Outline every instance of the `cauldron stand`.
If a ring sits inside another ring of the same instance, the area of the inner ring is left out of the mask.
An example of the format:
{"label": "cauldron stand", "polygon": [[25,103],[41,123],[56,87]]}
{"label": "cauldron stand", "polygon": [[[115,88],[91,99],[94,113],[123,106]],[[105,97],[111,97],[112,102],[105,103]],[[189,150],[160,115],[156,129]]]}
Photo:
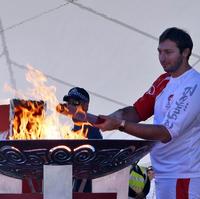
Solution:
{"label": "cauldron stand", "polygon": [[[22,179],[26,178],[41,179],[45,179],[45,172],[43,172],[43,166],[51,168],[46,176],[52,176],[57,173],[51,169],[57,166],[62,166],[63,171],[68,167],[68,174],[71,167],[71,171],[69,183],[72,184],[70,181],[72,177],[83,179],[83,178],[92,179],[103,177],[126,168],[146,155],[151,149],[155,143],[154,141],[136,140],[8,140],[0,142],[0,173],[12,177]],[[53,179],[55,180],[54,184],[59,187],[62,187],[62,184],[66,184],[60,179],[56,179],[56,174]],[[66,182],[67,172],[64,171],[65,175],[64,179]],[[44,199],[50,199],[52,198],[45,198],[45,190],[44,193]],[[49,183],[43,182],[45,189],[45,183]],[[47,190],[51,192],[51,189]],[[3,196],[0,196],[3,199]],[[72,169],[73,164],[73,171]]]}

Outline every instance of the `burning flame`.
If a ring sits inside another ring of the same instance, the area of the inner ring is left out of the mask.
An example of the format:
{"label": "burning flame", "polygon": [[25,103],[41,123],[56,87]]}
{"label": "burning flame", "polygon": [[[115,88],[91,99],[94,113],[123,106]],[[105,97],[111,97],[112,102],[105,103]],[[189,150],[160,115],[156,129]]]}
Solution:
{"label": "burning flame", "polygon": [[[11,121],[12,131],[10,134],[10,139],[86,139],[87,133],[88,132],[84,132],[83,124],[81,130],[75,132],[71,130],[71,125],[68,123],[73,123],[66,117],[66,123],[62,123],[59,119],[61,115],[56,111],[56,107],[59,103],[55,95],[56,89],[55,87],[46,85],[47,78],[43,75],[41,71],[35,69],[29,65],[28,70],[26,76],[27,81],[31,83],[33,88],[29,89],[27,93],[17,90],[17,91],[6,85],[6,90],[13,92],[19,99],[23,97],[23,100],[19,100],[15,99],[11,104],[12,112],[12,117],[13,117]],[[77,109],[78,113],[80,113],[81,109]],[[90,124],[86,122],[85,124]]]}

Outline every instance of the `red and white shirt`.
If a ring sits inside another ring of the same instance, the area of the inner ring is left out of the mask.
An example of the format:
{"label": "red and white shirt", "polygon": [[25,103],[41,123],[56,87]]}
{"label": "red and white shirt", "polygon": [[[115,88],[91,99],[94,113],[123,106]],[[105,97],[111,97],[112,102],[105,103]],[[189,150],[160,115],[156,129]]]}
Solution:
{"label": "red and white shirt", "polygon": [[176,78],[170,77],[166,74],[161,75],[153,84],[150,90],[134,104],[135,107],[142,121],[154,114],[154,124],[160,124],[165,126],[168,130],[172,138],[170,142],[166,143],[158,142],[152,150],[150,155],[151,155],[152,164],[154,168],[157,178],[183,178],[200,177],[200,101],[200,75],[195,69],[190,69],[182,75]]}

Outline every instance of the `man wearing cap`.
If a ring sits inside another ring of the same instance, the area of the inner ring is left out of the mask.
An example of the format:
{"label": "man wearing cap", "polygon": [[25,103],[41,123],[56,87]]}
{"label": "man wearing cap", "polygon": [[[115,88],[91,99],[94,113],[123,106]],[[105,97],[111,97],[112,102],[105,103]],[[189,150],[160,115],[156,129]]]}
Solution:
{"label": "man wearing cap", "polygon": [[[68,105],[77,107],[80,106],[82,110],[86,113],[87,113],[89,105],[90,98],[88,92],[84,89],[79,87],[75,87],[71,89],[70,89],[68,93],[68,94],[63,97],[63,101],[67,102]],[[72,119],[74,123],[73,131],[75,132],[81,130],[83,125],[84,125],[83,130],[86,134],[87,132],[86,137],[89,139],[101,139],[103,138],[99,129],[93,126],[89,125],[85,125],[82,123],[79,122],[81,121],[76,121],[72,116]],[[92,190],[92,184],[91,180],[85,179],[74,179],[73,191],[76,192],[91,192]]]}
{"label": "man wearing cap", "polygon": [[[88,92],[84,89],[79,87],[75,87],[71,89],[70,89],[68,93],[68,94],[63,97],[63,101],[67,102],[70,105],[77,107],[77,106],[81,106],[81,109],[85,112],[87,113],[89,105],[90,98]],[[102,139],[102,136],[99,129],[90,125],[84,125],[84,132],[87,132],[87,138],[90,139]],[[77,122],[74,118],[73,120],[74,124],[73,132],[74,130],[75,132],[81,129],[83,124],[78,121]]]}

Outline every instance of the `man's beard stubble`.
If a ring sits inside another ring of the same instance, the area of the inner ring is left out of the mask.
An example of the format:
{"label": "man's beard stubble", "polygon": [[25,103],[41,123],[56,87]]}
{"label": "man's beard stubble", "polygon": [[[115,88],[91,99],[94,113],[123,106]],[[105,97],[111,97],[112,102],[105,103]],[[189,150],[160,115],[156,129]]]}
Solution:
{"label": "man's beard stubble", "polygon": [[182,65],[183,61],[182,57],[180,56],[178,60],[177,60],[175,64],[169,67],[164,68],[164,71],[168,73],[176,72],[180,67]]}

